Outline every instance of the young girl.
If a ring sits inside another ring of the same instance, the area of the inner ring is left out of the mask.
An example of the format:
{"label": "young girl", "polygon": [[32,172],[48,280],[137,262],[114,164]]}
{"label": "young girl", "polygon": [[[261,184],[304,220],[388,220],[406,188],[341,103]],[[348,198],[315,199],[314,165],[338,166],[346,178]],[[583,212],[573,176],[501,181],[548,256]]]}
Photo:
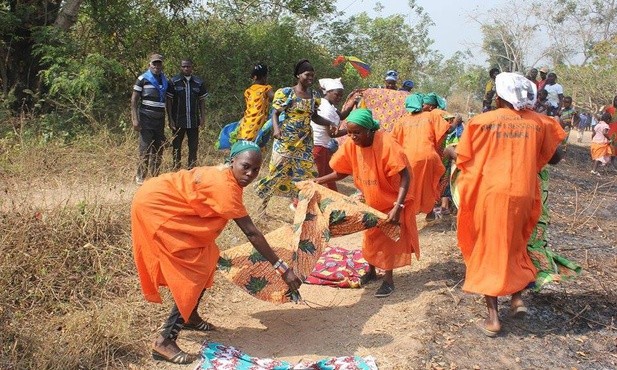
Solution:
{"label": "young girl", "polygon": [[265,64],[259,63],[252,68],[251,77],[253,84],[245,90],[244,96],[246,104],[246,109],[238,129],[237,140],[242,140],[255,141],[258,132],[262,127],[266,121],[268,116],[268,109],[274,95],[272,86],[267,84],[268,74],[268,68]]}
{"label": "young girl", "polygon": [[604,166],[611,161],[611,148],[608,136],[609,126],[607,122],[611,122],[611,117],[610,113],[604,112],[601,117],[601,121],[595,126],[591,146],[591,155],[593,162],[591,173],[600,177],[600,174],[597,170],[599,164]]}

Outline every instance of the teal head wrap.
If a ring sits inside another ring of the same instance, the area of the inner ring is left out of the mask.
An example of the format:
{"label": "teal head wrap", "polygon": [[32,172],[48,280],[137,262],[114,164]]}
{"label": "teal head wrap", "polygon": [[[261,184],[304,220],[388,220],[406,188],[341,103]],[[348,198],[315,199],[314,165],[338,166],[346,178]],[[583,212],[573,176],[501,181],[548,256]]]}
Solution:
{"label": "teal head wrap", "polygon": [[356,109],[352,111],[347,118],[347,121],[358,125],[368,129],[371,131],[375,131],[379,129],[379,122],[373,119],[372,111],[368,109],[364,108],[359,108],[361,109]]}
{"label": "teal head wrap", "polygon": [[444,99],[435,93],[430,93],[423,96],[423,104],[427,104],[435,106],[442,110],[446,108],[446,103],[445,99]]}
{"label": "teal head wrap", "polygon": [[233,144],[231,148],[230,155],[228,161],[229,162],[235,157],[239,154],[246,151],[255,151],[259,152],[260,151],[260,147],[255,143],[251,141],[245,140],[240,140]]}
{"label": "teal head wrap", "polygon": [[419,93],[415,93],[408,96],[405,101],[405,106],[406,110],[412,113],[416,113],[422,111],[423,101],[423,95]]}

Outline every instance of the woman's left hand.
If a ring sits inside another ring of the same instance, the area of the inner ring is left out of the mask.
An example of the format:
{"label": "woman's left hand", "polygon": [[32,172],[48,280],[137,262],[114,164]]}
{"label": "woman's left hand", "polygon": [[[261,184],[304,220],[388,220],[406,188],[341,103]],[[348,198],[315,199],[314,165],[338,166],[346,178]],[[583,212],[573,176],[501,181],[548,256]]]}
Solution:
{"label": "woman's left hand", "polygon": [[289,268],[282,276],[282,277],[285,282],[289,287],[292,290],[297,290],[301,287],[302,282],[295,274],[292,268]]}

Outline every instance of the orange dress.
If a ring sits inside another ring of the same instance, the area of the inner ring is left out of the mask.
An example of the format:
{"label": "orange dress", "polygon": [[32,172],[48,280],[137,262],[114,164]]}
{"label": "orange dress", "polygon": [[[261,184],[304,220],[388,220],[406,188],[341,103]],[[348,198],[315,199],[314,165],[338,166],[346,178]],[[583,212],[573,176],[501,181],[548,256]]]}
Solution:
{"label": "orange dress", "polygon": [[466,275],[463,289],[469,292],[492,296],[510,295],[522,290],[535,280],[536,270],[527,252],[527,243],[541,213],[538,173],[553,155],[566,134],[555,120],[528,110],[518,112],[511,109],[500,108],[477,116],[468,121],[457,148],[457,167],[461,170],[457,182],[460,198],[457,233],[458,241],[466,266]]}
{"label": "orange dress", "polygon": [[[400,171],[409,166],[407,160],[401,147],[386,133],[377,130],[372,146],[364,148],[354,144],[352,140],[346,140],[339,149],[334,153],[330,163],[331,168],[338,173],[353,175],[354,184],[362,193],[368,205],[387,214],[391,210],[398,197],[400,182]],[[400,213],[401,231],[401,237],[396,243],[387,236],[378,228],[373,228],[364,232],[362,252],[365,259],[372,265],[385,270],[390,270],[411,264],[411,254],[414,253],[419,258],[420,249],[413,202],[413,195],[409,191],[404,202],[405,206]]]}
{"label": "orange dress", "polygon": [[219,256],[219,248],[214,242],[229,220],[248,216],[242,201],[243,190],[237,183],[229,167],[218,167],[199,167],[191,170],[165,174],[147,181],[137,191],[133,199],[131,210],[131,226],[134,257],[144,296],[148,301],[161,303],[161,297],[158,291],[159,286],[168,286],[183,318],[187,320],[197,304],[201,292],[212,285],[214,274]]}
{"label": "orange dress", "polygon": [[258,132],[262,127],[266,121],[268,116],[268,110],[270,103],[268,94],[272,89],[271,85],[254,84],[245,90],[244,95],[246,106],[244,115],[240,122],[237,137],[238,140],[246,140],[253,141],[256,139]]}
{"label": "orange dress", "polygon": [[396,121],[391,133],[395,140],[402,146],[411,166],[413,180],[410,188],[415,200],[415,213],[431,213],[436,201],[440,199],[441,195],[439,184],[441,176],[446,172],[438,151],[443,140],[449,128],[449,124],[443,117],[443,111],[436,110],[431,112],[408,113]]}

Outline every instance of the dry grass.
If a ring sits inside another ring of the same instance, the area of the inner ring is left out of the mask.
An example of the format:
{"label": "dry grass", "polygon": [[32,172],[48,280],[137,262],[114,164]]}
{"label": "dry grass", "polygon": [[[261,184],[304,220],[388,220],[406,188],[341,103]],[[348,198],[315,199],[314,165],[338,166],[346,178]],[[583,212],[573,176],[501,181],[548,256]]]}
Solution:
{"label": "dry grass", "polygon": [[[59,143],[38,144],[17,140],[0,142],[0,177],[3,187],[0,196],[0,317],[7,324],[0,334],[0,369],[46,368],[50,369],[126,368],[143,362],[155,330],[167,314],[169,296],[163,306],[149,304],[143,299],[133,261],[130,238],[130,200],[136,187],[132,182],[136,165],[137,135],[118,137],[102,132],[67,145]],[[274,199],[266,214],[255,218],[260,227],[275,227],[292,218],[285,201]],[[207,133],[201,141],[199,157],[202,164],[222,163],[224,155],[215,150]],[[244,242],[246,238],[232,221],[218,240],[221,250]],[[248,190],[245,201],[251,214],[255,215],[259,202],[255,194]],[[170,169],[170,150],[165,150],[163,171]]]}

